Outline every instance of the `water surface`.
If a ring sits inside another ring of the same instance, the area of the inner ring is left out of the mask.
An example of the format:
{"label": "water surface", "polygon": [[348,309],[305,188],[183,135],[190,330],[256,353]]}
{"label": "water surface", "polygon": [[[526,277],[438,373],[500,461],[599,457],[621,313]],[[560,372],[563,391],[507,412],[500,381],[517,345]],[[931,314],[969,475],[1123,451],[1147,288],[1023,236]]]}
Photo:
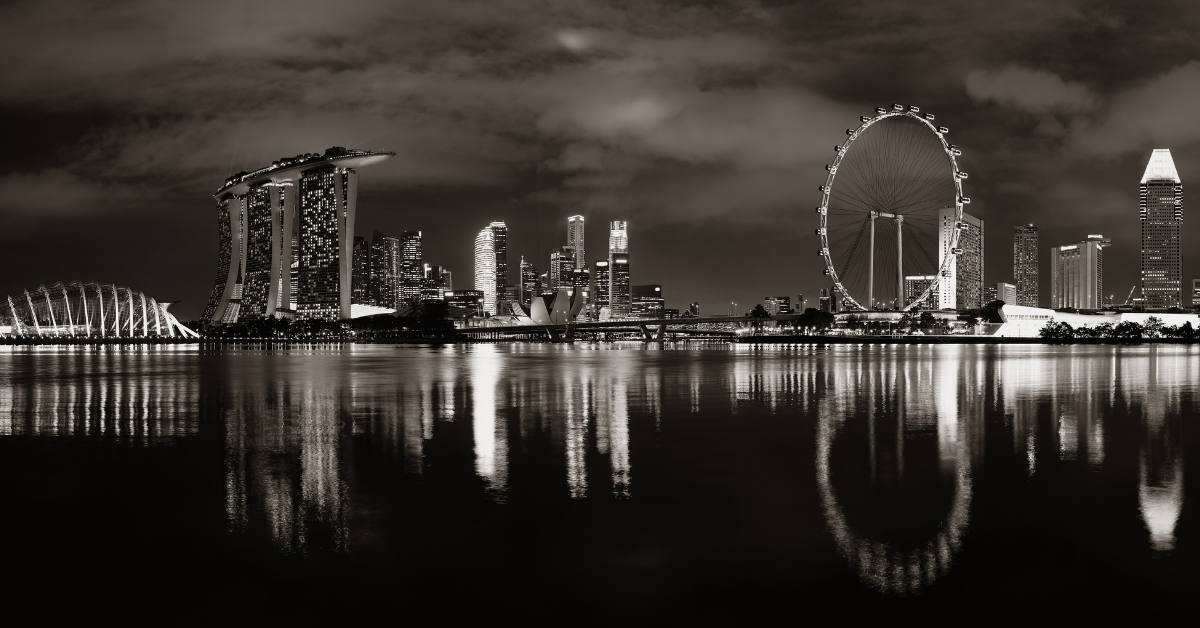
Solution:
{"label": "water surface", "polygon": [[971,620],[1029,617],[1050,605],[1071,618],[1128,609],[1145,616],[1176,611],[1196,585],[1196,480],[1184,481],[1189,461],[1199,460],[1193,414],[1200,353],[1194,346],[841,346],[825,349],[705,346],[478,344],[441,347],[371,345],[276,348],[116,347],[0,347],[0,485],[9,550],[4,585],[13,600],[130,612],[161,607],[238,620],[245,612],[343,618],[384,609],[399,618],[476,616],[565,622],[669,620],[685,616],[742,621],[777,616],[796,624],[814,615],[939,614]]}

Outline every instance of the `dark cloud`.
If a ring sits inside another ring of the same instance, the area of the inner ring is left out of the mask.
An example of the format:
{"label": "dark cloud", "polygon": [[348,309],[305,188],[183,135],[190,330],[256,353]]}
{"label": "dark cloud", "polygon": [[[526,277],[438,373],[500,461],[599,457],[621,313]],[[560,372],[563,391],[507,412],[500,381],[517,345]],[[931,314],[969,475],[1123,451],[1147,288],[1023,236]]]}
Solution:
{"label": "dark cloud", "polygon": [[[938,115],[964,153],[973,211],[988,220],[988,282],[1011,279],[1011,225],[1033,221],[1044,225],[1043,246],[1070,243],[1096,231],[1114,237],[1109,292],[1137,280],[1137,182],[1151,147],[1171,147],[1185,182],[1200,176],[1200,126],[1190,112],[1200,88],[1200,52],[1193,36],[1199,9],[1185,3],[1095,3],[639,2],[214,2],[167,5],[153,2],[11,2],[0,6],[0,51],[8,61],[0,79],[0,121],[11,150],[0,162],[0,211],[9,226],[0,237],[1,293],[103,271],[104,278],[175,299],[184,318],[198,314],[211,284],[216,248],[211,193],[229,173],[338,144],[396,150],[397,160],[363,171],[359,231],[421,229],[426,233],[426,258],[452,267],[460,285],[469,286],[472,234],[491,218],[509,221],[514,258],[523,254],[545,267],[550,249],[564,238],[566,215],[587,214],[591,255],[605,250],[605,220],[628,218],[635,252],[634,282],[664,283],[670,305],[750,303],[768,294],[814,294],[822,285],[811,213],[831,150],[861,113],[890,102],[916,103]],[[117,264],[109,243],[133,239],[154,251],[153,262]]]}

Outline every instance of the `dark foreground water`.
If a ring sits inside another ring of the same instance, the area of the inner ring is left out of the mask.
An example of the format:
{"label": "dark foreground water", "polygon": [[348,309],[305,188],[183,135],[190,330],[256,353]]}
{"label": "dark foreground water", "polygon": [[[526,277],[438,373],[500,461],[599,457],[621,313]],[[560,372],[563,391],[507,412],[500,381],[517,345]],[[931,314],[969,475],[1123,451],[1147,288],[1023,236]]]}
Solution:
{"label": "dark foreground water", "polygon": [[7,612],[142,618],[299,619],[381,617],[392,622],[432,618],[584,623],[704,620],[804,622],[815,616],[942,616],[968,622],[1043,619],[1047,610],[1069,619],[1130,611],[1144,619],[1185,609],[1199,581],[1196,461],[1200,461],[1196,400],[1200,352],[1195,346],[896,346],[802,349],[502,344],[440,347],[369,346],[263,349],[0,347],[0,531],[4,540],[3,591]]}

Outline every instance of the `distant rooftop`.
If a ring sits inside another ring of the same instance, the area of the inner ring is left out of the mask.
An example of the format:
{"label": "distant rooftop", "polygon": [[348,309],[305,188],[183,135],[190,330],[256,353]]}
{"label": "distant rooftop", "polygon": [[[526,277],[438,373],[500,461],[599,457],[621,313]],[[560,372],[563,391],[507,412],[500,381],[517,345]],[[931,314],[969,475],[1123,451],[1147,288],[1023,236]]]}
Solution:
{"label": "distant rooftop", "polygon": [[1172,180],[1177,184],[1181,182],[1169,149],[1154,149],[1149,161],[1145,172],[1141,180],[1142,185],[1146,183],[1150,180]]}
{"label": "distant rooftop", "polygon": [[[320,164],[320,162],[351,161],[345,167],[356,167],[368,165],[394,157],[395,152],[353,150],[337,146],[326,149],[325,154],[307,153],[277,160],[270,165],[250,172],[240,172],[226,179],[224,183],[217,191],[215,197],[230,191],[243,194],[245,190],[237,190],[261,179],[292,179],[303,169],[307,169]],[[285,172],[293,170],[297,173],[285,176]]]}

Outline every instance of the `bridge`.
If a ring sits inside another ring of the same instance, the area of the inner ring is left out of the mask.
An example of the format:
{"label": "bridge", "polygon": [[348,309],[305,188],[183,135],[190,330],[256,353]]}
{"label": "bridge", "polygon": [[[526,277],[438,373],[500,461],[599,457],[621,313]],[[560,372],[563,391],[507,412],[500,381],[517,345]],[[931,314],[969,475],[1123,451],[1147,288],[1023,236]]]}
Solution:
{"label": "bridge", "polygon": [[[640,333],[644,342],[664,342],[669,330],[675,334],[684,334],[692,338],[701,337],[731,339],[737,335],[733,330],[697,328],[698,325],[748,323],[757,320],[747,316],[717,316],[668,319],[661,318],[579,322],[551,325],[530,324],[463,328],[455,331],[460,335],[476,339],[492,339],[522,335],[546,336],[553,343],[573,342],[577,333]],[[782,320],[787,317],[781,316],[774,318]]]}

